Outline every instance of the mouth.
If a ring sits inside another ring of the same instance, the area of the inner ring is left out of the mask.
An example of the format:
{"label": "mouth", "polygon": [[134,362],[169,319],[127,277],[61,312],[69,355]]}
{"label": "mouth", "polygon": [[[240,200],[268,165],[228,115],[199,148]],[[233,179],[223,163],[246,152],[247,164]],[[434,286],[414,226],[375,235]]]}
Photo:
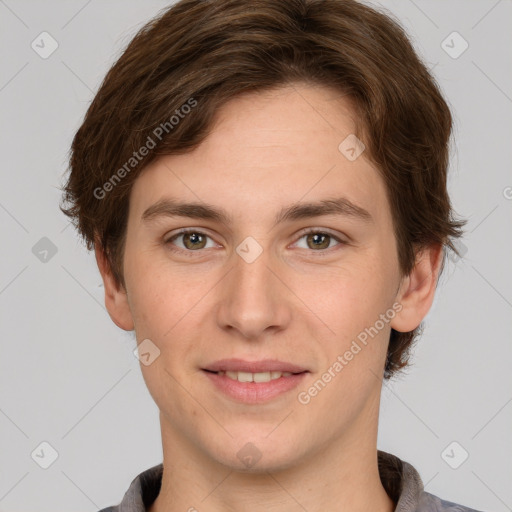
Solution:
{"label": "mouth", "polygon": [[236,359],[218,361],[201,370],[215,388],[229,398],[239,403],[252,404],[261,404],[283,395],[297,387],[310,371],[294,364],[273,360],[257,361],[253,362]]}

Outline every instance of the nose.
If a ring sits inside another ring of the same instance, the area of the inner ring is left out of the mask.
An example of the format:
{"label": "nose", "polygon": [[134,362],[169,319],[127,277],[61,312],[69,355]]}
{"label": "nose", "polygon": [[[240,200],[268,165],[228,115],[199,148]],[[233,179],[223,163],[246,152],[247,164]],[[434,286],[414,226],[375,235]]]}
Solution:
{"label": "nose", "polygon": [[291,309],[291,293],[283,283],[282,278],[275,269],[277,264],[270,262],[269,251],[264,250],[255,261],[249,262],[234,253],[234,268],[223,278],[221,296],[217,312],[217,321],[220,328],[247,340],[257,340],[271,333],[275,333],[283,330],[289,325],[292,314]]}

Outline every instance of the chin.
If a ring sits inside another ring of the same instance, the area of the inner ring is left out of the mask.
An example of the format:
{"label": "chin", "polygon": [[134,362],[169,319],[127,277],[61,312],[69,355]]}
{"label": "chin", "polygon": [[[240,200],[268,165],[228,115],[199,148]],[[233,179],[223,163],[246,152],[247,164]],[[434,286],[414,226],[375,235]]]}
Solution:
{"label": "chin", "polygon": [[269,437],[255,436],[242,436],[238,438],[235,436],[229,444],[224,444],[221,448],[221,452],[212,453],[212,457],[222,464],[237,472],[256,474],[261,473],[276,472],[288,469],[296,464],[304,455],[303,450],[297,450],[297,446],[303,443],[291,443],[290,436],[286,436],[286,441],[277,436],[272,439],[272,433]]}

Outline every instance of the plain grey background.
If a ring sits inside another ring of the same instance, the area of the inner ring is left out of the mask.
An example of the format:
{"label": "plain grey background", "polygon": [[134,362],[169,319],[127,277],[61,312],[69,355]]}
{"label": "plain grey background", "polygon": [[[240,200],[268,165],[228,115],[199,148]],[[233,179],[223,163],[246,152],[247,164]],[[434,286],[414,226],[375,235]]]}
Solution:
{"label": "plain grey background", "polygon": [[[70,143],[103,76],[138,29],[169,2],[155,0],[132,2],[117,0],[30,1],[0,0],[0,44],[1,174],[0,199],[1,246],[0,287],[0,510],[13,512],[70,510],[90,512],[119,502],[134,476],[162,460],[158,411],[147,390],[134,354],[135,339],[112,324],[104,307],[102,283],[92,253],[88,253],[58,207]],[[510,271],[512,198],[512,4],[510,0],[399,0],[371,3],[392,12],[408,30],[416,47],[437,78],[454,112],[455,130],[449,184],[455,210],[468,221],[462,259],[449,259],[408,374],[384,386],[378,448],[392,452],[416,466],[429,492],[480,510],[502,512],[512,509],[512,373],[509,366],[512,360],[512,275]]]}

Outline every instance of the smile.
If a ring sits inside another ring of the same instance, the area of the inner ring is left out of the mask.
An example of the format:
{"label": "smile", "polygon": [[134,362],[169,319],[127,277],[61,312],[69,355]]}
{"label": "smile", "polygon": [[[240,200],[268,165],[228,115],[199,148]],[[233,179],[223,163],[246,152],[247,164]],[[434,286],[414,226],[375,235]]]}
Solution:
{"label": "smile", "polygon": [[240,372],[232,371],[218,371],[217,374],[221,376],[225,376],[233,380],[236,380],[240,382],[267,382],[292,375],[292,372],[282,372],[278,371],[253,373],[238,371]]}

